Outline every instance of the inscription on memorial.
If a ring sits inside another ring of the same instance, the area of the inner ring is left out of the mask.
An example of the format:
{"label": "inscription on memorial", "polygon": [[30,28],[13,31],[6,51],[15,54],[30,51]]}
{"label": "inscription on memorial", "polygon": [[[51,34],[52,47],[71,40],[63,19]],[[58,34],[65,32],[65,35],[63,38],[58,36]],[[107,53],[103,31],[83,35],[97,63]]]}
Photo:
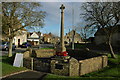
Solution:
{"label": "inscription on memorial", "polygon": [[63,65],[59,64],[55,64],[55,69],[63,69]]}

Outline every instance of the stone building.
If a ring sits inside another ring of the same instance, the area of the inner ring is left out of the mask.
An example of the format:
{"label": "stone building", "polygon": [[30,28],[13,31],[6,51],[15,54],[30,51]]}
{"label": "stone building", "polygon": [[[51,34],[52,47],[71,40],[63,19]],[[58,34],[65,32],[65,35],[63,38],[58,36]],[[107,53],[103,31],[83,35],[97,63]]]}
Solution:
{"label": "stone building", "polygon": [[82,42],[82,38],[81,38],[80,34],[79,34],[74,30],[71,31],[67,33],[66,34],[64,37],[64,41],[68,43],[71,43],[73,38],[73,33],[74,35],[74,43],[78,43]]}
{"label": "stone building", "polygon": [[[97,31],[94,36],[95,36],[94,41],[97,45],[101,44],[106,43],[108,42],[108,38],[107,38],[105,33],[106,33],[103,28],[98,30]],[[119,25],[114,28],[117,28],[113,31],[112,36],[112,40],[111,41],[113,46],[119,46],[120,44],[120,35],[119,37],[120,33],[120,25]]]}
{"label": "stone building", "polygon": [[46,43],[54,43],[59,42],[59,37],[54,35],[51,33],[47,34],[43,34],[43,42]]}

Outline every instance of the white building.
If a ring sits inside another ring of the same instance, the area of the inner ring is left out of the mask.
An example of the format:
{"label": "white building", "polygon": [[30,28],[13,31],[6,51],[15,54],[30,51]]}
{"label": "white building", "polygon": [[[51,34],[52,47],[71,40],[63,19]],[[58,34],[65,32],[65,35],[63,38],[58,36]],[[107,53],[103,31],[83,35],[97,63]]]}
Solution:
{"label": "white building", "polygon": [[31,43],[33,45],[39,45],[40,37],[41,35],[42,37],[42,34],[37,32],[32,32],[34,33],[28,33],[28,36],[27,41]]}
{"label": "white building", "polygon": [[19,46],[23,44],[21,43],[27,42],[27,30],[26,29],[22,29],[21,32],[21,33],[14,37],[13,44],[14,42],[16,46]]}

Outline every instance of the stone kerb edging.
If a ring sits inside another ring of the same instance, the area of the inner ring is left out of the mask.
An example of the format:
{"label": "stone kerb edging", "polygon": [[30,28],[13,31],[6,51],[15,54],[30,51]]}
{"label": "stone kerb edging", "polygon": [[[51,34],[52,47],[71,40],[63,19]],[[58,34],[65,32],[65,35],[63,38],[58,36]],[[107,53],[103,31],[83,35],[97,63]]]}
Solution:
{"label": "stone kerb edging", "polygon": [[29,71],[33,71],[31,70],[28,69],[28,70],[21,71],[9,74],[1,77],[2,78],[8,77],[13,75],[25,72]]}

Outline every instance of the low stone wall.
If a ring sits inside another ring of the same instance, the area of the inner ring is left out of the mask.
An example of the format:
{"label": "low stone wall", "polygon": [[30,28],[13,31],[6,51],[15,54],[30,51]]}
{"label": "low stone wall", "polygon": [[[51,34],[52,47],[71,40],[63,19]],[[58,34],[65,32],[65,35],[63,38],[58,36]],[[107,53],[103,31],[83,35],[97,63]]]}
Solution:
{"label": "low stone wall", "polygon": [[54,56],[55,52],[55,50],[53,49],[40,49],[33,51],[36,53],[36,57],[37,57],[41,58]]}
{"label": "low stone wall", "polygon": [[[23,63],[24,67],[31,69],[32,69],[32,65],[33,65],[33,69],[38,71],[49,72],[50,72],[50,57],[52,57],[54,55],[55,51],[54,49],[41,49],[35,50],[29,49],[31,50],[28,50],[22,54],[24,54],[23,57],[24,55],[24,59]],[[32,59],[33,57],[33,61],[32,63]]]}
{"label": "low stone wall", "polygon": [[34,50],[30,49],[32,50],[27,50],[27,51],[23,53],[24,57],[24,58],[28,58],[32,57],[37,58],[35,57],[40,58],[49,58],[53,56],[54,56],[55,52],[55,50],[53,49],[42,49]]}
{"label": "low stone wall", "polygon": [[34,58],[33,67],[34,65],[34,70],[45,72],[50,72],[50,59],[48,58],[44,59],[46,58],[43,59],[39,58]]}
{"label": "low stone wall", "polygon": [[62,60],[52,60],[51,63],[51,70],[50,68],[51,72],[52,73],[54,74],[67,76],[69,75],[69,71],[68,67],[69,69],[69,64],[65,62]]}
{"label": "low stone wall", "polygon": [[67,62],[64,62],[64,60],[56,59],[51,61],[51,73],[59,75],[70,76],[79,76],[92,72],[96,71],[103,68],[107,66],[107,56],[103,55],[105,56],[100,56],[87,59],[83,60],[79,60],[79,62],[77,59],[73,58],[68,59]]}
{"label": "low stone wall", "polygon": [[23,66],[29,69],[32,69],[32,64],[33,66],[33,70],[41,71],[46,72],[50,72],[50,59],[48,58],[44,59],[46,58],[42,59],[40,58],[33,58],[33,62],[32,63],[32,58],[24,58]]}
{"label": "low stone wall", "polygon": [[50,72],[54,74],[69,76],[79,76],[92,72],[96,71],[107,66],[107,63],[108,59],[106,55],[100,55],[89,53],[91,52],[85,53],[87,52],[83,53],[80,53],[76,51],[70,52],[72,53],[68,55],[71,55],[71,58],[66,59],[62,59],[57,57],[58,58],[54,58],[50,57],[53,56],[55,52],[55,50],[51,49],[48,50],[44,49],[39,49],[41,50],[37,50],[32,53],[33,55],[34,53],[36,57],[33,58],[33,64],[32,63],[32,59],[31,59],[30,55],[26,55],[30,53],[27,52],[23,55],[25,56],[24,59],[24,63],[23,61],[24,67],[30,68],[28,69],[32,69],[31,66],[33,65],[33,69],[39,71]]}
{"label": "low stone wall", "polygon": [[29,69],[31,69],[31,58],[24,58],[23,61],[23,66]]}
{"label": "low stone wall", "polygon": [[79,76],[79,65],[78,61],[74,58],[63,59],[61,58],[55,58],[57,59],[52,59],[51,62],[51,70],[50,68],[51,72],[51,73],[59,75],[70,76]]}
{"label": "low stone wall", "polygon": [[79,71],[79,75],[83,75],[88,73],[96,71],[100,69],[102,69],[102,68],[107,66],[107,56],[98,56],[100,57],[89,58],[91,59],[80,60],[79,63],[79,69],[80,67]]}

